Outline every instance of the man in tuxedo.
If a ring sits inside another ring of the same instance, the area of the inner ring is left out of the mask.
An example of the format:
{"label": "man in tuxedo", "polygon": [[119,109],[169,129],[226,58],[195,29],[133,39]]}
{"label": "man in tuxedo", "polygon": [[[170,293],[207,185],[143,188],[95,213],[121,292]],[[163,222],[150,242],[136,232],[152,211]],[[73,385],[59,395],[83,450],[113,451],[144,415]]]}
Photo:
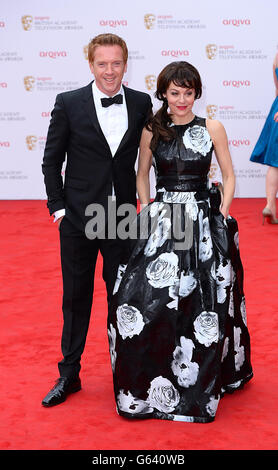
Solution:
{"label": "man in tuxedo", "polygon": [[[105,224],[108,219],[108,198],[116,199],[116,207],[128,203],[136,207],[136,177],[134,168],[142,130],[151,112],[152,105],[148,94],[130,89],[121,83],[127,67],[128,50],[125,42],[119,37],[113,34],[100,34],[89,43],[88,54],[90,69],[94,76],[94,81],[82,88],[57,95],[49,126],[42,167],[48,200],[47,204],[50,214],[54,216],[60,231],[60,246],[63,283],[63,316],[64,320],[61,343],[63,358],[58,364],[60,376],[54,386],[42,401],[42,405],[47,407],[56,405],[64,401],[68,395],[81,389],[81,381],[79,377],[81,356],[84,349],[90,318],[93,296],[94,276],[97,257],[100,251],[103,258],[103,278],[106,284],[108,307],[109,308],[119,265],[124,259],[127,241],[100,236],[94,239],[86,237],[85,228],[89,218],[85,214],[87,206],[91,204],[100,204],[105,210]],[[66,157],[65,179],[64,183],[60,172]]]}

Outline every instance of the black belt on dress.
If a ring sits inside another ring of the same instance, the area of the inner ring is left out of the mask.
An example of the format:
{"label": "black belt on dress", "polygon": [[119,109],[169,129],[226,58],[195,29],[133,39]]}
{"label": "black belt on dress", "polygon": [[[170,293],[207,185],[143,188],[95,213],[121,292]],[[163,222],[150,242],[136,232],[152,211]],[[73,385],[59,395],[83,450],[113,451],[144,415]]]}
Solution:
{"label": "black belt on dress", "polygon": [[157,179],[157,184],[156,188],[158,192],[158,190],[163,188],[167,191],[180,192],[203,191],[208,190],[208,187],[207,178],[203,179],[193,180],[181,181],[183,180],[172,180],[169,178],[163,178],[161,177]]}
{"label": "black belt on dress", "polygon": [[[205,200],[209,198],[209,190],[207,189],[205,190],[197,191],[193,191],[195,192],[195,196],[194,197],[196,201],[200,201]],[[154,201],[159,202],[165,202],[164,199],[165,192],[159,192],[159,190],[156,194]],[[176,191],[172,191],[172,190],[168,192],[178,192]],[[183,191],[185,192],[190,192],[188,191]],[[182,191],[178,191],[181,192],[183,192]]]}

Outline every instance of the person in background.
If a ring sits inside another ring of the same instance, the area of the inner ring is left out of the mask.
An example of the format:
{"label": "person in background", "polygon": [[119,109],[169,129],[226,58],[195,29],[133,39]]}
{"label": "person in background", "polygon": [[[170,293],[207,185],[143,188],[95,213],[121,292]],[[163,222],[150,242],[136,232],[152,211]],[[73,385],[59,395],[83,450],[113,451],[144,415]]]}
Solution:
{"label": "person in background", "polygon": [[251,155],[250,160],[253,162],[260,163],[268,166],[266,177],[266,205],[262,212],[264,224],[265,217],[270,224],[278,224],[278,219],[276,216],[276,197],[278,190],[278,52],[275,56],[273,64],[273,75],[276,92],[276,98],[273,103],[258,140]]}

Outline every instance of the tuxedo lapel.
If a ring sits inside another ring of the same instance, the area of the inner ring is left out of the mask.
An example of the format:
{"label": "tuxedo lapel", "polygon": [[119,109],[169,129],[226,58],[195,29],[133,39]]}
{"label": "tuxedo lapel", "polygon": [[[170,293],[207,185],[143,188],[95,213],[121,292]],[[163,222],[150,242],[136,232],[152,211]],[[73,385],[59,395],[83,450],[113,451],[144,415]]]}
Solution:
{"label": "tuxedo lapel", "polygon": [[92,91],[92,81],[88,86],[84,88],[84,96],[83,94],[84,107],[86,112],[89,116],[93,126],[103,141],[104,144],[107,148],[111,156],[111,153],[110,148],[105,137],[103,133],[97,117],[94,101]]}
{"label": "tuxedo lapel", "polygon": [[[84,88],[84,92],[83,96],[84,106],[86,112],[89,116],[92,124],[94,128],[97,132],[102,140],[110,155],[112,157],[111,151],[108,143],[103,133],[97,117],[93,96],[92,89],[92,81],[89,85]],[[114,156],[114,159],[128,141],[133,130],[135,125],[136,111],[136,101],[134,95],[128,88],[123,85],[124,90],[128,116],[128,128],[124,135]]]}
{"label": "tuxedo lapel", "polygon": [[124,90],[128,116],[128,128],[121,141],[117,150],[115,154],[115,156],[120,152],[122,148],[128,140],[130,136],[135,124],[136,108],[136,104],[133,95],[131,98],[129,89],[127,88],[123,85]]}

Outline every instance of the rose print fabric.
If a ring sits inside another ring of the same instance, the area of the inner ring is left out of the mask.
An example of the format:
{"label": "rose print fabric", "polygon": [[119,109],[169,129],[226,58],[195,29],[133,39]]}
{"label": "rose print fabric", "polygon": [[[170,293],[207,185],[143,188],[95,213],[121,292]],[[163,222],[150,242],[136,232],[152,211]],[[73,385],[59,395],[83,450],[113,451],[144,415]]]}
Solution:
{"label": "rose print fabric", "polygon": [[120,265],[114,291],[114,304],[108,320],[108,333],[116,403],[118,414],[130,418],[151,418],[204,423],[214,420],[220,398],[227,392],[231,393],[252,378],[252,369],[250,361],[250,341],[247,326],[245,299],[243,289],[243,272],[239,251],[237,222],[233,218],[223,219],[224,229],[229,231],[230,247],[230,258],[225,257],[214,244],[211,234],[210,221],[210,207],[207,188],[207,179],[213,147],[204,119],[196,117],[189,125],[175,126],[176,138],[169,142],[159,142],[154,156],[158,182],[156,199],[138,215],[137,223],[146,235],[136,240],[127,266]]}

